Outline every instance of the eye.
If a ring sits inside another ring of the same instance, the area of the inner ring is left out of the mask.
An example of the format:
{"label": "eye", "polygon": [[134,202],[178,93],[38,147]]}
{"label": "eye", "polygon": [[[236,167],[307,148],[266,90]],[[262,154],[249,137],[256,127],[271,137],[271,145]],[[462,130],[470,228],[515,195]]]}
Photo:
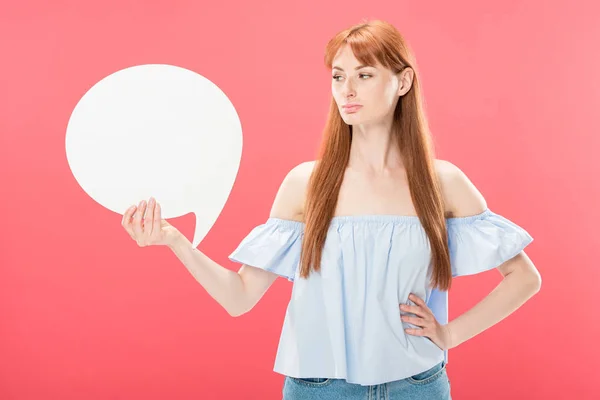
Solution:
{"label": "eye", "polygon": [[[335,81],[338,81],[338,79],[336,79],[342,77],[339,75],[335,75],[331,78]],[[367,74],[359,74],[360,77],[367,76],[365,77],[370,77],[373,75]]]}

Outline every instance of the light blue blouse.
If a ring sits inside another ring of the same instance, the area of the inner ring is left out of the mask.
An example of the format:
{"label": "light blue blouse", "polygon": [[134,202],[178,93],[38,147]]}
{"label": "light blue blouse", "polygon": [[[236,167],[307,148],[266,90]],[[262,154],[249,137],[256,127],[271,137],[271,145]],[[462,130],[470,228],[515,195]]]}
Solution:
{"label": "light blue blouse", "polygon": [[[318,377],[343,379],[361,385],[374,385],[401,379],[423,372],[443,360],[448,361],[448,354],[426,337],[410,335],[403,329],[416,326],[401,320],[400,304],[415,304],[407,298],[411,292],[425,300],[440,324],[448,323],[448,292],[430,288],[431,256],[428,238],[417,216],[379,215],[334,216],[329,227],[323,251],[320,273],[312,271],[308,279],[299,278],[299,264],[304,223],[272,217],[252,230],[229,257],[233,261],[271,271],[293,282],[291,298],[288,304],[273,371],[289,376],[300,378]],[[452,277],[475,274],[494,268],[515,256],[534,240],[526,230],[488,209],[479,214],[466,217],[446,218]]]}

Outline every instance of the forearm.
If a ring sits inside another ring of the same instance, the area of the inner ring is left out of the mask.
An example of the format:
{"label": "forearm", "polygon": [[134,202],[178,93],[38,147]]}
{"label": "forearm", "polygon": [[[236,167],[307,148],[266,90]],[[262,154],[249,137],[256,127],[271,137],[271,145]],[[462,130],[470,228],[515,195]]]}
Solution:
{"label": "forearm", "polygon": [[489,328],[502,320],[515,311],[537,292],[540,287],[538,281],[531,277],[530,274],[520,271],[516,271],[504,277],[497,287],[478,303],[470,309],[448,323],[448,329],[450,333],[450,348],[455,347]]}
{"label": "forearm", "polygon": [[184,235],[177,231],[169,241],[169,247],[211,297],[217,301],[230,315],[235,316],[241,315],[245,310],[245,294],[243,281],[237,272],[224,268],[194,247],[192,244]]}

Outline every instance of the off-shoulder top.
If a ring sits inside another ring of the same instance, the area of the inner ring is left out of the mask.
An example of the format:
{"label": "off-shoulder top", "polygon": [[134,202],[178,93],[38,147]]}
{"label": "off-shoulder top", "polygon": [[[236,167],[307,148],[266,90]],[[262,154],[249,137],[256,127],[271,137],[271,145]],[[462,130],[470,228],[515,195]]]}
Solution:
{"label": "off-shoulder top", "polygon": [[[448,352],[441,349],[427,337],[407,334],[404,329],[415,326],[401,320],[399,304],[415,304],[407,298],[411,292],[423,299],[441,324],[448,323],[448,292],[430,288],[431,256],[428,238],[417,216],[379,215],[334,216],[328,229],[322,256],[320,272],[312,272],[307,279],[299,278],[299,265],[304,226],[302,222],[271,217],[251,230],[229,257],[233,261],[271,271],[293,282],[291,297],[287,307],[275,360],[274,371],[291,377],[304,378],[316,377],[345,379],[349,383],[372,385],[403,379],[426,370],[443,360],[448,361]],[[488,208],[480,214],[446,219],[452,277],[470,275],[492,269],[514,257],[533,241],[529,232]]]}

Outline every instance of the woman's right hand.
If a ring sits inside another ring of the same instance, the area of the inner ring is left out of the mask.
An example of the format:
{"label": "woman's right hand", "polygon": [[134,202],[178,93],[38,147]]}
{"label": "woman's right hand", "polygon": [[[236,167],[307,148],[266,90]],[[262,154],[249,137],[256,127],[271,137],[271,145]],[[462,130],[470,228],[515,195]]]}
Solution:
{"label": "woman's right hand", "polygon": [[127,232],[136,242],[138,246],[143,247],[153,245],[169,245],[179,231],[175,228],[164,219],[161,218],[161,209],[160,204],[156,202],[154,198],[151,197],[147,205],[143,199],[136,208],[134,204],[123,214],[122,225]]}

